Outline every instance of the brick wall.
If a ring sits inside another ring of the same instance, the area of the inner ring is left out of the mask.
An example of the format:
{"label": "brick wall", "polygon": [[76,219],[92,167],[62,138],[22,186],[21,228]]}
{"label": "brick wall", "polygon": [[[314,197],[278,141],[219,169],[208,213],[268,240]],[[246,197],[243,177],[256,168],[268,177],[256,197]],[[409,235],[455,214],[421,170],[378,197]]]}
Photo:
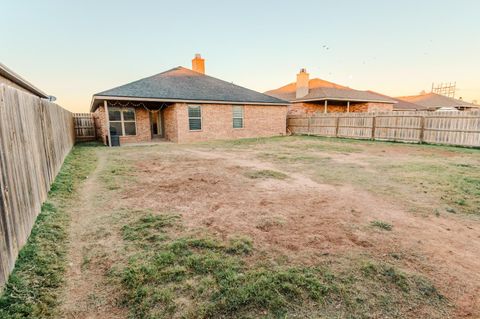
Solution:
{"label": "brick wall", "polygon": [[[120,144],[126,143],[151,141],[151,133],[149,112],[143,108],[135,108],[136,122],[136,135],[126,136],[120,136]],[[101,141],[105,144],[107,144],[106,136],[108,132],[105,119],[105,110],[103,106],[100,106],[94,113],[94,118],[95,124],[97,128],[97,136],[101,137]]]}
{"label": "brick wall", "polygon": [[103,106],[100,106],[93,114],[93,116],[95,124],[96,130],[96,134],[105,145],[107,144],[106,136],[107,134],[107,130],[105,120],[105,111]]}
{"label": "brick wall", "polygon": [[135,108],[136,122],[136,135],[124,136],[120,136],[120,144],[127,143],[146,142],[151,140],[151,132],[150,117],[150,113],[145,109],[141,107]]}
{"label": "brick wall", "polygon": [[256,137],[262,137],[282,135],[286,134],[286,122],[287,106],[276,106],[244,105],[244,128],[236,129],[232,128],[232,105],[206,104],[202,104],[202,131],[190,131],[189,129],[187,104],[178,102],[175,106],[178,126],[178,142],[182,143],[218,139],[230,139]]}
{"label": "brick wall", "polygon": [[163,122],[164,137],[168,140],[174,142],[178,142],[177,119],[176,110],[174,105],[163,109],[161,114]]}
{"label": "brick wall", "polygon": [[[283,106],[271,106],[249,105],[244,105],[244,128],[236,129],[232,128],[232,105],[206,104],[201,104],[202,108],[202,131],[189,131],[187,103],[177,103],[164,109],[162,113],[165,138],[170,141],[183,143],[188,142],[203,141],[215,139],[231,139],[240,138],[273,136],[286,134],[286,119],[287,107]],[[149,112],[142,108],[136,108],[136,118],[137,134],[134,136],[124,136],[120,137],[121,144],[127,143],[151,141],[151,132]],[[96,126],[98,131],[97,134],[102,140],[106,145],[106,140],[107,130],[105,120],[105,111],[102,105],[95,111],[94,116]]]}
{"label": "brick wall", "polygon": [[379,103],[368,103],[368,112],[382,112],[393,111],[393,104]]}

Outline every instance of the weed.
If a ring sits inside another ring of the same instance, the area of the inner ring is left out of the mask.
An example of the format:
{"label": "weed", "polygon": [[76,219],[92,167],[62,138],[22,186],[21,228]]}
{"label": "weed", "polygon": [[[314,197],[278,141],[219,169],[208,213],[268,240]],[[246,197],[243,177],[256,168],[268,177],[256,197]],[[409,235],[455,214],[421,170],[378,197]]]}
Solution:
{"label": "weed", "polygon": [[447,207],[445,210],[449,213],[456,214],[456,210],[455,209],[451,207]]}
{"label": "weed", "polygon": [[317,163],[322,160],[321,158],[314,156],[300,154],[300,155],[294,153],[294,154],[289,153],[285,152],[276,152],[268,153],[264,152],[266,153],[262,153],[257,156],[258,158],[264,160],[268,160],[285,163]]}
{"label": "weed", "polygon": [[463,168],[474,168],[475,166],[470,164],[462,163],[453,164],[455,165],[455,166]]}
{"label": "weed", "polygon": [[227,247],[226,252],[233,254],[246,255],[251,253],[253,249],[253,245],[251,240],[249,238],[243,237],[238,237],[230,239],[229,244]]}
{"label": "weed", "polygon": [[393,225],[389,224],[389,223],[377,220],[370,222],[370,224],[374,227],[376,227],[387,231],[391,231],[393,227]]}
{"label": "weed", "polygon": [[259,170],[255,171],[252,171],[245,174],[246,176],[252,179],[277,179],[282,180],[287,178],[288,176],[285,174],[281,172],[270,170]]}
{"label": "weed", "polygon": [[261,218],[261,220],[254,226],[257,228],[263,231],[267,232],[276,227],[278,227],[284,224],[286,222],[285,221],[282,217],[278,216],[279,217],[273,217]]}
{"label": "weed", "polygon": [[124,239],[140,243],[144,243],[145,241],[154,243],[166,239],[165,232],[163,231],[165,227],[172,226],[175,220],[178,219],[178,216],[172,215],[154,215],[150,213],[146,215],[139,218],[140,219],[134,223],[127,225],[123,226],[122,230]]}

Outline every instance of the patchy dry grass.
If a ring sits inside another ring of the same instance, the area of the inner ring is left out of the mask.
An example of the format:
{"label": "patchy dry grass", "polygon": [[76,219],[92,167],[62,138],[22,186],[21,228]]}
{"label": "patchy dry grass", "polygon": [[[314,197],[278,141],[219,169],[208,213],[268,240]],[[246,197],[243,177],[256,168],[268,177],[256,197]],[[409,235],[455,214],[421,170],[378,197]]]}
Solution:
{"label": "patchy dry grass", "polygon": [[[157,146],[99,149],[101,172],[96,174],[92,204],[80,211],[86,229],[79,238],[81,274],[78,279],[92,282],[80,293],[74,289],[68,299],[82,306],[80,314],[106,318],[356,318],[449,318],[457,316],[456,310],[477,315],[477,288],[473,285],[479,260],[458,258],[457,251],[474,256],[478,243],[467,239],[478,237],[480,151],[468,149],[294,136],[278,138],[210,142],[191,145],[162,144]],[[56,293],[47,294],[52,303],[31,300],[44,300],[33,279],[15,288],[30,295],[14,300],[15,294],[0,300],[4,318],[47,317],[55,312]],[[56,292],[63,279],[62,237],[56,237],[60,267],[48,289]],[[93,208],[98,206],[98,214],[86,214]],[[64,210],[54,202],[56,213]]]}
{"label": "patchy dry grass", "polygon": [[[247,147],[261,160],[274,163],[285,171],[306,173],[319,182],[335,185],[349,185],[394,198],[403,197],[413,211],[425,213],[445,212],[449,207],[460,213],[480,215],[480,150],[456,147],[432,145],[411,145],[399,143],[327,138],[308,136],[293,136],[282,139],[251,139],[228,142],[214,142],[206,143],[202,146],[218,150],[242,151]],[[438,207],[432,207],[433,199],[438,203]]]}
{"label": "patchy dry grass", "polygon": [[52,185],[47,200],[43,205],[27,243],[21,250],[13,272],[10,276],[5,289],[0,298],[0,318],[4,319],[13,318],[52,318],[58,315],[58,299],[64,279],[68,236],[67,231],[69,221],[68,214],[65,210],[71,200],[77,196],[77,190],[80,183],[88,177],[95,167],[95,154],[94,149],[91,144],[75,146],[67,157],[58,176]]}
{"label": "patchy dry grass", "polygon": [[112,190],[117,190],[121,188],[123,182],[128,178],[129,176],[133,183],[134,181],[133,175],[131,173],[131,168],[128,164],[127,160],[121,158],[117,158],[113,157],[110,161],[108,171],[102,173],[101,178],[107,189]]}
{"label": "patchy dry grass", "polygon": [[284,173],[272,170],[257,170],[255,171],[251,171],[246,173],[245,175],[250,178],[253,179],[270,179],[268,178],[282,180],[287,178],[288,176]]}
{"label": "patchy dry grass", "polygon": [[368,260],[354,261],[342,265],[342,271],[328,265],[309,267],[259,263],[252,262],[254,247],[248,238],[233,238],[227,243],[211,238],[195,237],[177,232],[176,224],[181,222],[176,215],[147,213],[123,226],[123,237],[133,252],[126,266],[113,272],[112,276],[119,278],[125,290],[122,304],[130,309],[130,316],[136,318],[246,318],[333,317],[347,317],[356,318],[379,317],[402,318],[418,311],[426,311],[431,318],[440,318],[447,312],[448,303],[429,281],[422,277],[408,274],[391,265]]}

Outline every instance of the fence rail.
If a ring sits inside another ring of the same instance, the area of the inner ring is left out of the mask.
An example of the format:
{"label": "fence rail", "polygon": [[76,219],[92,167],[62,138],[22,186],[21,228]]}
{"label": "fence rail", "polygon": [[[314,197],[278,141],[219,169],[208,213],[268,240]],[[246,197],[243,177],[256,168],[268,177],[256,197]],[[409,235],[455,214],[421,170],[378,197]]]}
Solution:
{"label": "fence rail", "polygon": [[349,138],[409,142],[443,144],[476,147],[480,147],[480,112],[396,112],[374,113],[334,113],[306,115],[292,115],[288,117],[287,122],[288,129],[294,134],[301,134]]}
{"label": "fence rail", "polygon": [[73,117],[75,130],[76,141],[78,142],[87,141],[91,141],[96,140],[96,131],[94,119],[92,113],[73,113]]}
{"label": "fence rail", "polygon": [[75,137],[72,113],[48,101],[5,85],[0,85],[0,289],[4,284],[13,268],[18,252],[25,243],[52,183],[61,167],[65,157],[73,146]]}

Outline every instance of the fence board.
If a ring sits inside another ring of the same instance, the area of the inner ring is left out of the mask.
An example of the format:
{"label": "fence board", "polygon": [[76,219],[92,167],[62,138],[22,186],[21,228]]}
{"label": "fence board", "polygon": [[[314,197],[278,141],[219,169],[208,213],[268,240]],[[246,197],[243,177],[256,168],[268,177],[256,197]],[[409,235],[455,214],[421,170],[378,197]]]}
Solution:
{"label": "fence board", "polygon": [[73,115],[75,131],[76,139],[77,142],[82,141],[91,141],[96,140],[96,130],[93,115],[92,113],[74,113]]}
{"label": "fence board", "polygon": [[48,101],[5,85],[0,85],[0,288],[3,286],[14,265],[18,252],[25,243],[51,185],[74,142],[74,130],[72,114],[60,107]]}
{"label": "fence board", "polygon": [[373,113],[318,113],[311,115],[297,115],[288,117],[288,129],[294,134],[302,134],[363,139],[369,139],[404,142],[443,144],[476,147],[480,147],[480,112],[395,112]]}

